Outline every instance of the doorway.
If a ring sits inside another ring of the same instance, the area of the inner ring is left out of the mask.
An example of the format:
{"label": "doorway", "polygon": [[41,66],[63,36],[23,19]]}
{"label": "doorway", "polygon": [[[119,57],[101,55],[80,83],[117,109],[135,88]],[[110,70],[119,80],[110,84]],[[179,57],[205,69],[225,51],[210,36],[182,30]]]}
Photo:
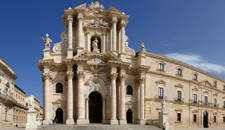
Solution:
{"label": "doorway", "polygon": [[58,108],[56,111],[56,120],[55,118],[56,122],[57,123],[63,124],[63,112],[61,108]]}
{"label": "doorway", "polygon": [[203,126],[204,128],[208,128],[208,114],[206,110],[203,114]]}
{"label": "doorway", "polygon": [[102,96],[97,92],[92,92],[89,96],[89,117],[90,123],[102,123]]}
{"label": "doorway", "polygon": [[127,123],[131,123],[132,125],[133,122],[132,117],[132,113],[131,109],[128,109],[126,113],[126,117]]}

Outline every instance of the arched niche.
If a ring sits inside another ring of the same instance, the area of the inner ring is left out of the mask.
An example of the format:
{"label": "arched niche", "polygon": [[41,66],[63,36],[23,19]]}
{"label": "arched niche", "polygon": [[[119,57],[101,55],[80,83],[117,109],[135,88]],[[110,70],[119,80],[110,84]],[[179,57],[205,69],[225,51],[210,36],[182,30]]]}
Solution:
{"label": "arched niche", "polygon": [[97,38],[98,42],[98,47],[100,54],[102,49],[101,48],[101,37],[97,35],[93,35],[90,40],[91,40],[90,43],[91,43],[90,47],[91,45],[90,49],[91,47],[91,52],[93,52],[93,45],[92,45],[94,40]]}

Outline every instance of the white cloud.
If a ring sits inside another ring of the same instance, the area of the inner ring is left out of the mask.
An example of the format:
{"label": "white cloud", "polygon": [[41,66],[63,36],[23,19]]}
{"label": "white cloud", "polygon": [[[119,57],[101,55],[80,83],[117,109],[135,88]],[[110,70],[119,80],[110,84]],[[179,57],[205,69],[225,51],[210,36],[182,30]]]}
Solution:
{"label": "white cloud", "polygon": [[210,63],[201,56],[197,54],[190,54],[174,53],[167,53],[169,54],[165,54],[165,56],[181,61],[188,64],[196,67],[200,69],[204,70],[208,72],[219,73],[224,73],[225,75],[225,66],[220,65],[212,63]]}

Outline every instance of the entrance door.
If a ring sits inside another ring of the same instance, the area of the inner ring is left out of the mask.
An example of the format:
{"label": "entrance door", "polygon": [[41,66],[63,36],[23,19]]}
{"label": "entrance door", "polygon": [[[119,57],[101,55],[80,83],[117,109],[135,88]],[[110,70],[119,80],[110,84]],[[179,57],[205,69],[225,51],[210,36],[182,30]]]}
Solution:
{"label": "entrance door", "polygon": [[132,121],[132,112],[129,108],[126,113],[126,117],[127,123],[132,123],[133,119]]}
{"label": "entrance door", "polygon": [[205,111],[203,114],[203,126],[204,128],[208,128],[208,113]]}
{"label": "entrance door", "polygon": [[62,125],[63,121],[63,112],[61,108],[58,108],[56,111],[56,123],[61,123]]}
{"label": "entrance door", "polygon": [[92,92],[89,96],[89,117],[90,123],[102,123],[102,96],[97,92]]}

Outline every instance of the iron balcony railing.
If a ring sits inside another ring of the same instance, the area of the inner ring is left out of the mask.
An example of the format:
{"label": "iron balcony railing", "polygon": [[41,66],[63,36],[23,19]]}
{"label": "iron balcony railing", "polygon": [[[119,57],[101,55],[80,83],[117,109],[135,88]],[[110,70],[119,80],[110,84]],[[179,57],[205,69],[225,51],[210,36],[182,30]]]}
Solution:
{"label": "iron balcony railing", "polygon": [[175,97],[174,100],[176,102],[184,102],[184,99],[183,98],[179,98]]}
{"label": "iron balcony railing", "polygon": [[154,99],[161,99],[159,100],[166,99],[167,101],[167,97],[165,96],[164,96],[155,95]]}

